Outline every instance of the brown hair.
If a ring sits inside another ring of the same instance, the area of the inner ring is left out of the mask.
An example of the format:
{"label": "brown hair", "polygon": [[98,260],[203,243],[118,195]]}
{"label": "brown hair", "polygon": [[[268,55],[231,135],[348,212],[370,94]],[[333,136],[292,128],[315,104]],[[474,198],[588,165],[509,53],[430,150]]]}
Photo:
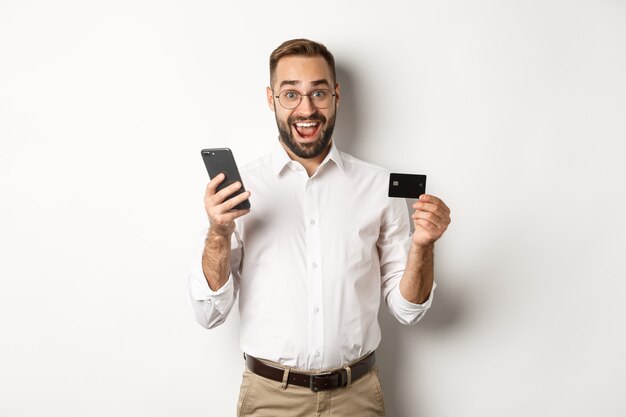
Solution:
{"label": "brown hair", "polygon": [[280,59],[287,56],[304,56],[311,57],[320,56],[325,59],[331,70],[333,82],[336,82],[335,62],[332,54],[323,44],[306,39],[293,39],[284,42],[271,53],[270,58],[270,86],[273,83],[275,70]]}

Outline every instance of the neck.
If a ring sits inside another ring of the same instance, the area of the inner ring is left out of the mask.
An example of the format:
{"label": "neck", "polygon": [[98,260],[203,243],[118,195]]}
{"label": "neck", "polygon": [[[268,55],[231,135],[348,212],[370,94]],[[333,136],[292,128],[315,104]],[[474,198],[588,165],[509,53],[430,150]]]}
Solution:
{"label": "neck", "polygon": [[279,139],[281,145],[289,155],[290,159],[300,163],[305,169],[309,177],[313,176],[317,171],[317,170],[328,154],[332,145],[332,139],[328,144],[328,145],[318,156],[311,158],[301,158],[296,155]]}

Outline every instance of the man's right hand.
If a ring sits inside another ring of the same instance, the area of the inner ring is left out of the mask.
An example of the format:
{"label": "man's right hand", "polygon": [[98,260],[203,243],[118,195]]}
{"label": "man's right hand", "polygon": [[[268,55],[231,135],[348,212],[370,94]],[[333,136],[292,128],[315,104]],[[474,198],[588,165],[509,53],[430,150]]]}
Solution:
{"label": "man's right hand", "polygon": [[210,181],[207,186],[204,199],[205,207],[210,222],[209,235],[213,234],[224,237],[230,237],[235,228],[234,220],[248,213],[251,209],[233,210],[233,208],[250,197],[250,192],[246,191],[230,199],[225,200],[242,186],[240,182],[236,182],[223,189],[218,192],[216,190],[225,178],[225,174],[219,174]]}

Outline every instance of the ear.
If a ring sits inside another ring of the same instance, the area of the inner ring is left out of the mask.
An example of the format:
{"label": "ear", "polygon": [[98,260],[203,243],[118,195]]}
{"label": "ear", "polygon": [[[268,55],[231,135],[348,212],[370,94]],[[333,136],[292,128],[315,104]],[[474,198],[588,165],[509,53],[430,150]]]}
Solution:
{"label": "ear", "polygon": [[338,106],[340,101],[340,87],[339,83],[336,83],[335,86],[335,95],[336,106]]}
{"label": "ear", "polygon": [[270,110],[274,112],[275,110],[274,95],[272,90],[270,87],[266,87],[266,93],[267,103]]}

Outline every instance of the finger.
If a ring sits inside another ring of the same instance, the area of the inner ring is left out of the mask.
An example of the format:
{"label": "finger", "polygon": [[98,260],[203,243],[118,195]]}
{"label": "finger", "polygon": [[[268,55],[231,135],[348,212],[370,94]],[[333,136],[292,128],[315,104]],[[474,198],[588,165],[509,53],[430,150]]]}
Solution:
{"label": "finger", "polygon": [[242,216],[250,212],[250,209],[242,209],[238,210],[234,210],[228,213],[231,214],[233,216],[233,220]]}
{"label": "finger", "polygon": [[450,216],[442,212],[441,210],[436,212],[430,212],[426,211],[416,210],[412,217],[413,219],[420,218],[430,221],[435,224],[439,227],[447,227],[451,222]]}
{"label": "finger", "polygon": [[417,237],[418,240],[422,241],[426,239],[428,243],[433,243],[439,239],[443,234],[446,230],[439,229],[433,226],[433,224],[427,221],[422,219],[418,219],[415,224],[414,241]]}
{"label": "finger", "polygon": [[427,220],[423,219],[416,219],[415,221],[415,225],[416,229],[421,228],[425,230],[430,234],[434,236],[440,236],[443,232],[443,230],[431,222]]}
{"label": "finger", "polygon": [[216,176],[207,184],[206,191],[206,195],[209,196],[215,194],[216,192],[217,187],[222,183],[225,178],[225,174],[221,173]]}
{"label": "finger", "polygon": [[448,214],[445,209],[441,206],[436,204],[418,201],[411,206],[416,210],[430,212],[436,214],[440,217],[444,218],[448,216]]}
{"label": "finger", "polygon": [[239,211],[249,211],[249,209],[243,209],[235,208],[237,205],[246,200],[250,197],[251,193],[247,191],[230,199],[218,205],[212,207],[207,210],[210,218],[214,222],[220,224],[228,223],[230,220],[230,214]]}
{"label": "finger", "polygon": [[439,217],[442,221],[446,223],[450,223],[450,214],[449,210],[445,210],[445,207],[437,204],[430,203],[418,201],[411,206],[417,211],[423,211],[432,213]]}
{"label": "finger", "polygon": [[433,212],[422,210],[416,210],[412,215],[413,219],[421,218],[422,219],[427,220],[435,224],[445,223],[445,214]]}
{"label": "finger", "polygon": [[227,200],[221,204],[221,208],[225,211],[230,211],[234,209],[237,205],[245,201],[249,198],[251,194],[248,190],[232,198]]}
{"label": "finger", "polygon": [[239,210],[234,210],[223,213],[218,216],[214,217],[213,223],[220,225],[226,225],[238,218],[248,213],[251,209],[241,209]]}
{"label": "finger", "polygon": [[448,206],[439,198],[435,196],[427,194],[421,194],[419,198],[419,202],[422,202],[434,204],[443,208],[444,211],[449,214],[450,210]]}
{"label": "finger", "polygon": [[435,227],[439,229],[443,228],[443,227],[447,226],[446,220],[440,217],[433,213],[424,211],[417,211],[413,213],[412,218],[414,220],[420,220],[425,221],[431,224]]}
{"label": "finger", "polygon": [[235,192],[241,188],[242,186],[241,182],[236,182],[224,188],[219,191],[212,196],[212,199],[215,204],[220,204],[226,200],[230,196]]}
{"label": "finger", "polygon": [[446,204],[439,198],[433,195],[426,194],[421,194],[417,202],[428,203],[438,206],[443,208],[442,209],[448,213],[450,212],[450,210]]}

